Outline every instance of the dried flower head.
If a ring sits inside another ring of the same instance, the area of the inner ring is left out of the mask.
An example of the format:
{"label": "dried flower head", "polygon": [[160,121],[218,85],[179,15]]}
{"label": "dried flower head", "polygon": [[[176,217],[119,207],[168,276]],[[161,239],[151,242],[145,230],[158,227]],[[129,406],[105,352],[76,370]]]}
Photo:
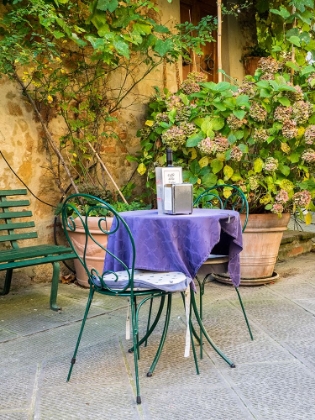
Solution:
{"label": "dried flower head", "polygon": [[315,125],[311,125],[307,127],[304,134],[305,138],[305,142],[307,145],[311,145],[314,144],[315,140]]}
{"label": "dried flower head", "polygon": [[263,169],[268,172],[273,172],[277,170],[278,166],[278,160],[272,157],[268,157],[265,162],[264,165]]}
{"label": "dried flower head", "polygon": [[298,130],[296,126],[297,125],[295,121],[293,120],[286,120],[283,122],[282,133],[282,134],[285,138],[290,139],[296,137],[298,133]]}
{"label": "dried flower head", "polygon": [[298,192],[293,195],[293,200],[296,205],[300,207],[308,207],[310,203],[311,199],[311,195],[309,191],[305,190]]}
{"label": "dried flower head", "polygon": [[267,119],[267,111],[260,105],[256,102],[252,102],[250,107],[249,114],[255,121],[261,122]]}

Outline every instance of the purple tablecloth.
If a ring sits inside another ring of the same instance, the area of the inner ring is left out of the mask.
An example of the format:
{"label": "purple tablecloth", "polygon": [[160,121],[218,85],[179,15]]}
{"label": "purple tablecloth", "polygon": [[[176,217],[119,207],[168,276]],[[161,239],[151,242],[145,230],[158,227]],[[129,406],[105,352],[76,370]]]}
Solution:
{"label": "purple tablecloth", "polygon": [[[238,287],[240,280],[240,265],[239,254],[242,250],[242,230],[238,212],[229,210],[211,209],[194,209],[191,215],[176,215],[158,214],[157,210],[142,210],[119,213],[126,222],[132,233],[136,246],[136,257],[135,268],[154,271],[179,271],[185,273],[189,278],[193,279],[201,266],[205,262],[212,251],[218,254],[229,254],[228,270],[233,284]],[[122,229],[109,237],[108,249],[129,265],[131,265],[130,254],[130,241],[126,240],[126,231]],[[105,265],[104,270],[117,270],[122,269],[114,259],[105,259]],[[115,228],[114,224],[111,230]]]}

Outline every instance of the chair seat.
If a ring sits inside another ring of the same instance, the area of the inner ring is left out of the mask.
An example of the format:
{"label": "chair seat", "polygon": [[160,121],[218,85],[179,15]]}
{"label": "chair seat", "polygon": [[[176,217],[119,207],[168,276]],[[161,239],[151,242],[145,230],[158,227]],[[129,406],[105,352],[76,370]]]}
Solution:
{"label": "chair seat", "polygon": [[202,264],[218,264],[225,263],[229,261],[229,256],[227,255],[211,254],[207,257],[209,258]]}
{"label": "chair seat", "polygon": [[[134,290],[149,290],[156,289],[168,292],[185,291],[191,281],[183,272],[157,272],[142,270],[134,270]],[[103,275],[103,279],[107,286],[112,289],[123,289],[128,285],[129,277],[129,273],[126,271],[118,271],[113,274],[107,274]],[[97,287],[101,287],[101,283],[98,277],[94,277],[93,282]]]}

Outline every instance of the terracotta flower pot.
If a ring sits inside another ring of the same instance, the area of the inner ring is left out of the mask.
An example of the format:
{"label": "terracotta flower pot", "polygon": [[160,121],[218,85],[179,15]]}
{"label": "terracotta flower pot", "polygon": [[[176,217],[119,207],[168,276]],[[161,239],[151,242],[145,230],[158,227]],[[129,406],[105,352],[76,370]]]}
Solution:
{"label": "terracotta flower pot", "polygon": [[[241,285],[255,285],[264,284],[275,280],[277,276],[274,270],[283,234],[286,229],[290,219],[290,214],[285,212],[280,219],[276,214],[269,213],[265,214],[250,214],[249,219],[243,237],[243,250],[240,255],[241,273]],[[219,281],[230,284],[232,284],[227,274],[223,275],[215,275],[215,278]],[[243,221],[243,214],[240,219]]]}
{"label": "terracotta flower pot", "polygon": [[[89,238],[87,245],[86,261],[89,268],[95,268],[101,274],[103,271],[105,255],[105,251]],[[75,232],[69,231],[69,235],[79,256],[83,257],[86,236],[80,219],[75,219],[76,228]],[[88,217],[88,226],[90,231],[97,241],[106,247],[108,236],[101,232],[98,226],[99,217]],[[82,286],[89,287],[88,278],[86,271],[78,259],[74,259],[74,264],[77,282]],[[113,217],[107,217],[107,230],[110,230],[113,221]]]}

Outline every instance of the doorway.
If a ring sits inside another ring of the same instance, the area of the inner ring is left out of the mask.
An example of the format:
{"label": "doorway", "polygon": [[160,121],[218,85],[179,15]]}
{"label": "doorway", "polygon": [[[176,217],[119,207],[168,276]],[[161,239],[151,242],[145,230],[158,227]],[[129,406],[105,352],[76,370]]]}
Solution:
{"label": "doorway", "polygon": [[[208,15],[217,16],[217,9],[216,0],[210,0],[206,1],[200,0],[196,1],[192,0],[180,0],[180,14],[181,22],[190,22],[196,25],[200,20],[202,18]],[[215,41],[202,46],[203,56],[200,57],[196,56],[195,58],[197,71],[201,71],[208,76],[208,81],[218,82],[217,45]],[[185,80],[189,72],[193,71],[193,58],[191,53],[191,62],[183,62],[182,71],[183,80]],[[213,31],[212,36],[217,40],[217,35],[216,31]]]}

